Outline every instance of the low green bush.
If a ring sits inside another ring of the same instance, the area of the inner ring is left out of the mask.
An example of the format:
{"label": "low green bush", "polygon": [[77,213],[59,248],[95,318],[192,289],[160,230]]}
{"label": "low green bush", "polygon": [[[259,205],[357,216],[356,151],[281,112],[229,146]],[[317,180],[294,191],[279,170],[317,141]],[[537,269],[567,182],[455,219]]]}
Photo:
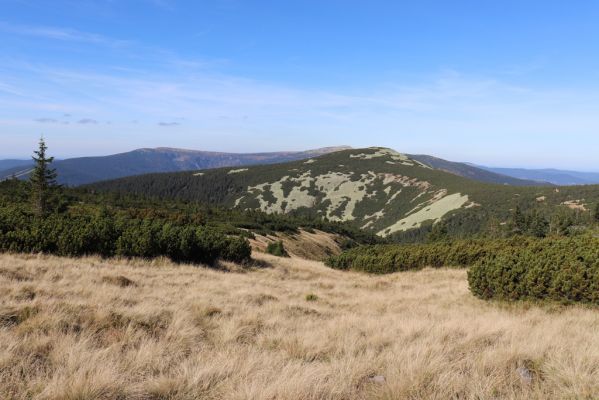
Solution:
{"label": "low green bush", "polygon": [[468,280],[470,289],[473,294],[484,299],[516,300],[529,299],[552,300],[566,302],[577,302],[599,304],[599,238],[583,237],[552,239],[543,240],[526,247],[521,247],[513,251],[504,251],[489,255],[481,260],[468,271]]}
{"label": "low green bush", "polygon": [[308,301],[313,302],[318,300],[318,296],[312,293],[308,294],[307,294],[305,299]]}
{"label": "low green bush", "polygon": [[434,242],[426,244],[383,245],[360,246],[344,251],[339,255],[328,258],[326,264],[335,269],[360,271],[379,274],[391,273],[401,271],[418,269],[426,267],[442,267],[446,266],[459,267],[471,266],[488,255],[497,253],[504,249],[513,249],[519,247],[525,247],[537,242],[540,239],[517,237],[518,238],[491,240],[467,240]]}
{"label": "low green bush", "polygon": [[266,251],[269,254],[274,255],[280,257],[289,257],[289,255],[286,250],[284,246],[282,241],[276,241],[278,242],[273,242],[268,244]]}
{"label": "low green bush", "polygon": [[238,262],[248,261],[252,252],[247,239],[227,235],[214,228],[201,225],[182,223],[178,225],[162,219],[129,217],[124,215],[115,215],[105,212],[100,212],[95,215],[52,214],[44,218],[39,218],[18,209],[0,208],[0,251],[23,252],[40,252],[65,256],[99,255],[106,257],[115,256],[151,258],[161,256],[166,256],[177,262],[206,263],[210,264],[220,259]]}

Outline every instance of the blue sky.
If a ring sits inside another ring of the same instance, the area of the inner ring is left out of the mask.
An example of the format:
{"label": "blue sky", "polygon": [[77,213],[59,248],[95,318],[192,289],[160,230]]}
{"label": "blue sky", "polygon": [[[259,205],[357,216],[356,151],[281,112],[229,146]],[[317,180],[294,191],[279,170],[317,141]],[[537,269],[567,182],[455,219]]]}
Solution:
{"label": "blue sky", "polygon": [[599,170],[599,3],[594,1],[388,1],[292,1],[58,0],[52,1],[0,0],[0,158],[27,157],[40,134],[46,135],[52,153],[60,157],[107,154],[142,147],[163,146],[238,152],[305,149],[331,145],[388,146],[403,152],[430,154],[453,160],[504,166],[553,167]]}

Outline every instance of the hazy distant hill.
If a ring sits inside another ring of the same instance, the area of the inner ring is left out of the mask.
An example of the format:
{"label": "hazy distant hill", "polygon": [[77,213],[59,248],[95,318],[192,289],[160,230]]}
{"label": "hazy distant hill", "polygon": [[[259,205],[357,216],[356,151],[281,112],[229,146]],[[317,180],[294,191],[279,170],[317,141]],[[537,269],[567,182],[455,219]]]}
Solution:
{"label": "hazy distant hill", "polygon": [[[149,173],[160,172],[169,172],[224,167],[230,167],[263,164],[270,164],[309,158],[347,148],[348,147],[328,147],[318,149],[296,152],[239,153],[211,152],[169,148],[145,148],[123,153],[105,156],[73,158],[57,161],[53,164],[58,173],[59,183],[74,186],[104,180]],[[23,166],[17,166],[0,173],[0,179],[15,175],[21,178],[26,178],[30,172],[31,162]]]}
{"label": "hazy distant hill", "polygon": [[595,172],[586,172],[551,169],[532,169],[510,168],[496,168],[480,166],[475,166],[478,168],[493,172],[510,176],[516,178],[537,181],[542,181],[549,182],[556,185],[578,185],[599,184],[599,173]]}
{"label": "hazy distant hill", "polygon": [[410,157],[434,168],[452,173],[467,178],[483,182],[519,186],[536,186],[549,185],[549,181],[538,180],[523,178],[522,179],[493,171],[465,163],[453,162],[427,155],[409,155]]}
{"label": "hazy distant hill", "polygon": [[352,221],[358,226],[383,236],[419,227],[441,219],[453,218],[453,223],[461,232],[474,233],[488,223],[490,217],[506,221],[515,206],[548,208],[560,205],[587,209],[599,201],[599,186],[571,187],[525,187],[483,183],[433,168],[413,158],[386,148],[367,148],[341,151],[305,160],[265,166],[255,166],[160,174],[151,174],[91,184],[92,189],[201,202],[251,210],[260,210],[270,213],[290,213],[324,217],[333,221]]}
{"label": "hazy distant hill", "polygon": [[[170,148],[140,149],[112,155],[95,157],[81,157],[55,161],[60,183],[72,186],[136,175],[151,173],[184,171],[215,168],[279,163],[305,159],[341,150],[348,150],[349,146],[339,146],[296,152],[232,153],[202,151]],[[534,170],[485,167],[467,163],[454,162],[427,155],[407,155],[411,158],[435,169],[482,182],[507,185],[520,186],[568,185],[599,184],[599,173],[590,173],[549,169],[543,170]],[[0,180],[14,175],[23,179],[27,178],[32,166],[31,160],[0,160]]]}
{"label": "hazy distant hill", "polygon": [[[278,163],[304,159],[350,148],[346,146],[337,146],[298,152],[237,153],[212,152],[169,148],[141,149],[119,154],[97,157],[81,157],[57,161],[53,164],[57,169],[60,183],[73,186],[134,175],[161,172],[171,172],[202,169]],[[494,173],[472,165],[448,161],[427,155],[411,155],[410,157],[434,168],[450,172],[454,174],[483,182],[522,186],[539,186],[539,182],[519,179]],[[14,175],[22,179],[27,178],[32,166],[31,160],[4,160],[6,167],[2,169],[3,161],[0,160],[0,180]]]}
{"label": "hazy distant hill", "polygon": [[0,171],[2,171],[13,168],[18,167],[23,167],[31,164],[33,160],[29,159],[25,160],[15,159],[7,159],[3,160],[0,160]]}

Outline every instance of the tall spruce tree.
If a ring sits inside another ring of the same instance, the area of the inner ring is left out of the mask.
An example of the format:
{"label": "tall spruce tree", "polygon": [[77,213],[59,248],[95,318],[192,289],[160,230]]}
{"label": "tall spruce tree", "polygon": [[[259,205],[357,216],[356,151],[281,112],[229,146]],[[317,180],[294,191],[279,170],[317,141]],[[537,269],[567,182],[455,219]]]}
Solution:
{"label": "tall spruce tree", "polygon": [[528,228],[526,218],[519,206],[516,206],[512,214],[512,226],[513,232],[519,234],[523,234],[527,229]]}
{"label": "tall spruce tree", "polygon": [[54,161],[54,157],[47,157],[46,155],[47,147],[42,136],[39,142],[39,147],[32,158],[35,163],[35,166],[30,176],[31,188],[31,194],[34,210],[38,216],[45,216],[48,212],[48,202],[52,188],[56,186],[56,179],[57,175],[55,169],[50,168],[50,164]]}
{"label": "tall spruce tree", "polygon": [[549,227],[549,223],[541,213],[535,210],[528,218],[528,227],[529,233],[533,236],[541,238],[545,237],[547,235]]}

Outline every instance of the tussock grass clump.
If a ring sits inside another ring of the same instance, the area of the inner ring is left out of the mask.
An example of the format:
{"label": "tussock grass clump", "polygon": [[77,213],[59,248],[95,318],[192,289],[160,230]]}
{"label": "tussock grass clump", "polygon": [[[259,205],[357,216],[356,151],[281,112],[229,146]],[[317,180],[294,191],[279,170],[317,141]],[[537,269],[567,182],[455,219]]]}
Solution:
{"label": "tussock grass clump", "polygon": [[115,285],[118,286],[123,287],[136,286],[135,282],[128,278],[122,275],[118,275],[116,276],[105,276],[102,278],[102,282]]}
{"label": "tussock grass clump", "polygon": [[19,306],[5,307],[0,310],[0,327],[9,327],[14,325],[18,325],[22,323],[39,312],[39,307],[25,305],[27,306]]}
{"label": "tussock grass clump", "polygon": [[307,294],[305,298],[307,302],[308,301],[313,302],[318,300],[318,296],[312,293],[308,294]]}

